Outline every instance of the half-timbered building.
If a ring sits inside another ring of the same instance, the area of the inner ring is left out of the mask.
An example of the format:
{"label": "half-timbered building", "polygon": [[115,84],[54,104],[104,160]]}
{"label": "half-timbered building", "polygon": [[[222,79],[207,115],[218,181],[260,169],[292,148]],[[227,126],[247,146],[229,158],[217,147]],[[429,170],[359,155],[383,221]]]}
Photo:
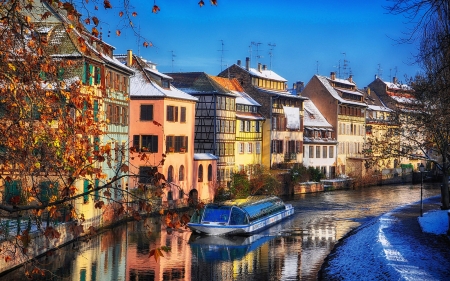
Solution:
{"label": "half-timbered building", "polygon": [[230,177],[235,167],[235,147],[236,125],[236,101],[237,95],[219,84],[208,74],[201,72],[191,72],[187,73],[168,73],[167,75],[173,77],[173,85],[183,91],[197,98],[195,113],[195,128],[194,149],[196,153],[209,153],[219,157],[217,164],[219,184],[225,184],[230,181]]}
{"label": "half-timbered building", "polygon": [[218,76],[237,79],[247,94],[261,105],[260,112],[266,120],[263,124],[263,142],[261,151],[262,155],[262,164],[267,167],[274,168],[289,168],[294,166],[294,164],[302,162],[303,134],[303,124],[302,119],[304,97],[290,93],[286,88],[286,80],[282,77],[265,66],[259,64],[256,69],[250,67],[250,59],[247,57],[245,66],[242,66],[240,61],[221,72]]}

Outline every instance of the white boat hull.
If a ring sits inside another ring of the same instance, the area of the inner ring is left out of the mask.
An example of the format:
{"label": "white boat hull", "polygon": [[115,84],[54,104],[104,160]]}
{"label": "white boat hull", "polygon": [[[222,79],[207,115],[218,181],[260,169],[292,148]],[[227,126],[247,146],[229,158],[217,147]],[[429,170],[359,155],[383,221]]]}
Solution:
{"label": "white boat hull", "polygon": [[196,223],[188,223],[187,225],[192,231],[208,235],[225,235],[246,234],[250,234],[259,231],[284,219],[294,214],[294,208],[290,204],[286,204],[286,209],[254,221],[249,224],[243,225],[230,225],[215,223],[204,224]]}

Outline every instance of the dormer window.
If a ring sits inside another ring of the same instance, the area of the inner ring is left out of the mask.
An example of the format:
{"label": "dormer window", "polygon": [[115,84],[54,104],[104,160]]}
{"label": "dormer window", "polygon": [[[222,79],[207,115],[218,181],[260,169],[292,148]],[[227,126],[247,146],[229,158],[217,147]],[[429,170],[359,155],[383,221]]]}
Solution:
{"label": "dormer window", "polygon": [[166,80],[162,79],[161,82],[161,86],[162,88],[166,88],[166,89],[170,88],[170,84],[168,80]]}

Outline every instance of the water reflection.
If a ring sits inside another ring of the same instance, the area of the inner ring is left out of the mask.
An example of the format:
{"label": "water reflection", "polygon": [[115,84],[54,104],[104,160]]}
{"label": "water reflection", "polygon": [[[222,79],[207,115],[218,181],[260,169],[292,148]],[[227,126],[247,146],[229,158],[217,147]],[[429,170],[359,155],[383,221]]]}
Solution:
{"label": "water reflection", "polygon": [[[48,270],[41,280],[94,281],[101,280],[122,280],[126,281],[161,280],[316,280],[318,271],[325,258],[333,248],[336,242],[352,229],[398,206],[418,201],[420,197],[420,186],[403,186],[388,186],[342,191],[302,195],[289,199],[295,209],[295,215],[253,236],[228,238],[222,237],[200,237],[192,236],[190,231],[186,230],[171,232],[161,225],[159,218],[148,218],[139,222],[134,222],[109,230],[86,242],[81,241],[69,244],[56,252],[39,260],[38,266]],[[0,280],[17,280],[24,279],[24,271],[33,269],[28,265],[1,277]],[[149,257],[150,250],[162,246],[171,246],[171,252],[166,254],[156,262],[154,257]],[[424,190],[425,198],[439,193],[439,186],[427,186]]]}

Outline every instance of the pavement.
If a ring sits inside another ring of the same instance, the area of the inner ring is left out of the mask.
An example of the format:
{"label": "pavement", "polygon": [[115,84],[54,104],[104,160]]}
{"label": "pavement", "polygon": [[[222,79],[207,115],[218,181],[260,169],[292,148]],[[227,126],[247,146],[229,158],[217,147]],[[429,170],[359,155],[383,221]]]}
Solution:
{"label": "pavement", "polygon": [[[340,240],[323,264],[319,274],[318,280],[450,280],[450,237],[446,235],[439,235],[423,232],[418,220],[420,213],[420,201],[391,211],[352,231]],[[424,213],[435,210],[440,210],[440,196],[424,199],[423,209]]]}

